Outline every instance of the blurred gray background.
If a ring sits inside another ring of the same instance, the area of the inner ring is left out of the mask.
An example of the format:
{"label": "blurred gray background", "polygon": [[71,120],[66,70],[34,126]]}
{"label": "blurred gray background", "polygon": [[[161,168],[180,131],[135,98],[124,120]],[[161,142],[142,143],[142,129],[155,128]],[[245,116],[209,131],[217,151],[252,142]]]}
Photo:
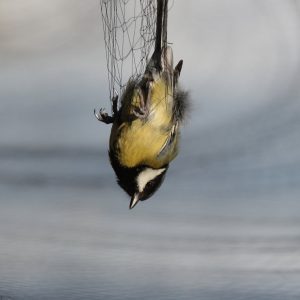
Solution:
{"label": "blurred gray background", "polygon": [[185,60],[180,83],[191,92],[192,110],[182,135],[181,153],[172,165],[165,183],[153,198],[140,204],[132,211],[128,210],[129,200],[117,185],[107,157],[108,140],[110,128],[97,122],[93,115],[93,108],[109,107],[105,54],[99,1],[67,0],[0,0],[0,295],[18,299],[187,299],[222,300],[228,299],[287,300],[300,299],[300,105],[299,101],[300,43],[300,2],[289,0],[227,0],[175,1],[169,15],[169,38],[173,45],[175,61]]}

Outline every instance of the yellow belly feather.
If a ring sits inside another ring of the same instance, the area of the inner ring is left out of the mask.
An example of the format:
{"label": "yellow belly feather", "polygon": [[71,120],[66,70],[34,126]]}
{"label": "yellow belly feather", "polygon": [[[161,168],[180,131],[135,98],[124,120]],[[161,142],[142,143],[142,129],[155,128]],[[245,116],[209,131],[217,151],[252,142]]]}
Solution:
{"label": "yellow belly feather", "polygon": [[[172,125],[172,114],[173,96],[163,80],[159,80],[153,83],[151,94],[150,113],[146,120],[136,119],[130,122],[124,122],[120,125],[113,124],[113,127],[110,142],[110,146],[115,149],[121,164],[128,167],[134,167],[140,164],[145,164],[155,168],[159,168],[174,159],[177,154],[177,137],[172,148],[162,157],[157,157],[169,136]],[[136,103],[137,99],[131,99],[132,103]]]}

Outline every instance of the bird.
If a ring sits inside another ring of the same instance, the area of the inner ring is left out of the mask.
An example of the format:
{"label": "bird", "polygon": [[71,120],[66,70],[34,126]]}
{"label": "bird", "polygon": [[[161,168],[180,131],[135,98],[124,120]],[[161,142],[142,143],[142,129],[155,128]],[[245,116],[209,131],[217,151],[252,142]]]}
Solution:
{"label": "bird", "polygon": [[138,78],[129,80],[119,102],[118,95],[112,98],[112,116],[103,109],[94,112],[97,119],[107,124],[112,124],[109,142],[109,156],[111,165],[115,172],[119,184],[131,198],[129,208],[131,209],[136,206],[138,202],[150,198],[158,189],[164,180],[171,161],[177,156],[179,150],[180,129],[189,105],[189,99],[188,92],[179,87],[178,82],[184,60],[180,60],[173,68],[173,50],[163,39],[162,25],[166,26],[162,12],[158,17],[155,50],[146,67],[143,75]]}

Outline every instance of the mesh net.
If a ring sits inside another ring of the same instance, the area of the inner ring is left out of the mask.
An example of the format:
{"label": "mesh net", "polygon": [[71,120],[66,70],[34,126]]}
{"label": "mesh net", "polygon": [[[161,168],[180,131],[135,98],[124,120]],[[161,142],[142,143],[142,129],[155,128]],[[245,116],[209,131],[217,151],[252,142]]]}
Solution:
{"label": "mesh net", "polygon": [[156,14],[156,0],[101,0],[100,4],[103,23],[104,36],[109,87],[109,95],[110,99],[117,94],[121,94],[130,78],[135,78],[143,74],[147,62],[154,46],[155,40]]}

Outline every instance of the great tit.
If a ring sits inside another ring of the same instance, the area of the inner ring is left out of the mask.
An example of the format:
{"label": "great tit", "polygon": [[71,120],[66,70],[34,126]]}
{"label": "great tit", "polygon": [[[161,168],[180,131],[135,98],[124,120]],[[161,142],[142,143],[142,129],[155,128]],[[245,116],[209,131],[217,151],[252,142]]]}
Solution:
{"label": "great tit", "polygon": [[[162,32],[157,23],[156,42],[154,53],[146,67],[145,72],[141,78],[129,80],[121,98],[120,105],[118,109],[118,95],[112,99],[112,116],[108,115],[102,108],[99,112],[94,111],[95,115],[98,120],[108,124],[112,123],[109,145],[109,158],[116,175],[118,184],[126,191],[131,198],[129,208],[131,209],[141,200],[145,200],[152,196],[162,183],[164,179],[170,162],[177,156],[180,131],[180,126],[185,114],[188,102],[188,93],[178,88],[178,80],[183,64],[181,59],[174,69],[172,48],[162,43]],[[163,18],[158,16],[157,22],[163,24]]]}

